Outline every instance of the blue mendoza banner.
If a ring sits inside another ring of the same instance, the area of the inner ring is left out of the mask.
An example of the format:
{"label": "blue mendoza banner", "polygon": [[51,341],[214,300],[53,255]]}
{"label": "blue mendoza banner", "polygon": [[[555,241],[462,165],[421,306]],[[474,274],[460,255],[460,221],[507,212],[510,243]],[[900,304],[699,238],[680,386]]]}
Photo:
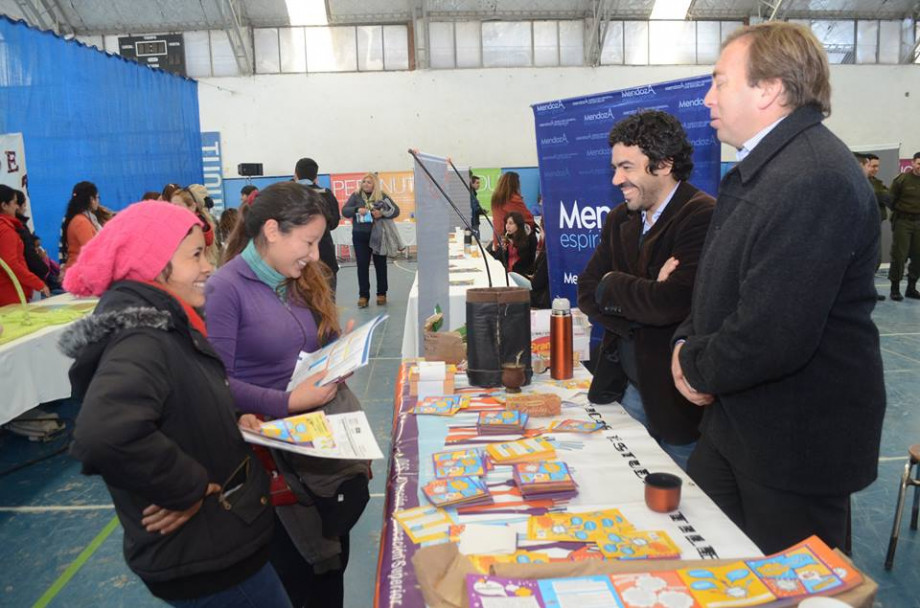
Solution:
{"label": "blue mendoza banner", "polygon": [[607,212],[624,201],[620,190],[612,185],[611,150],[607,142],[608,134],[613,125],[625,117],[641,110],[663,110],[680,119],[694,148],[694,170],[690,181],[697,187],[715,196],[720,178],[720,144],[709,124],[709,111],[702,103],[711,81],[710,75],[533,105],[544,214],[551,291],[554,297],[566,297],[575,304],[578,276],[594,252]]}

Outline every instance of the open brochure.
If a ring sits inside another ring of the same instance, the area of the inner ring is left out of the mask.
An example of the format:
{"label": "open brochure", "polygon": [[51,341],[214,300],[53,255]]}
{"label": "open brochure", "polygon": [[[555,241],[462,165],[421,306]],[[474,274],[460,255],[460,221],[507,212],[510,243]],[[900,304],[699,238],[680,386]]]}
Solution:
{"label": "open brochure", "polygon": [[321,386],[328,385],[341,379],[368,363],[369,359],[371,342],[374,330],[389,317],[383,313],[371,321],[342,336],[334,342],[312,353],[301,352],[287,388],[288,392],[309,377],[325,370],[327,374],[319,384]]}
{"label": "open brochure", "polygon": [[578,606],[582,608],[644,608],[664,606],[679,606],[687,608],[739,608],[753,606],[777,607],[797,605],[807,597],[838,594],[862,583],[862,576],[815,535],[784,551],[767,557],[739,561],[720,566],[697,566],[674,570],[654,571],[651,566],[648,572],[534,580],[504,578],[481,574],[467,574],[468,605],[472,608],[555,608],[565,606]]}
{"label": "open brochure", "polygon": [[[327,430],[331,440],[317,441],[311,439],[304,443],[294,443],[287,439],[269,437],[270,432],[262,434],[241,428],[244,440],[250,443],[320,458],[369,460],[382,459],[383,455],[376,441],[364,411],[357,411],[341,414],[325,415],[324,434]],[[276,424],[289,419],[281,419],[268,424]]]}

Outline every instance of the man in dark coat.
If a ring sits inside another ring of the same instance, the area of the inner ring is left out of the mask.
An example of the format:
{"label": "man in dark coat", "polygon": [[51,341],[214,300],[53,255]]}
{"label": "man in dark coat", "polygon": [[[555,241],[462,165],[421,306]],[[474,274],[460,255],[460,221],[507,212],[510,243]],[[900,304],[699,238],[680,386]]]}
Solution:
{"label": "man in dark coat", "polygon": [[[862,171],[873,188],[878,205],[880,225],[880,229],[888,215],[887,208],[890,203],[890,195],[886,186],[879,180],[875,177],[879,168],[879,158],[876,154],[866,153],[854,152],[854,156],[859,163]],[[878,293],[877,298],[878,301],[884,301],[887,297]],[[876,273],[881,265],[881,255],[880,253],[876,267]]]}
{"label": "man in dark coat", "polygon": [[823,46],[807,28],[780,21],[739,29],[725,42],[705,101],[720,140],[738,149],[740,162],[724,176],[697,272],[691,314],[676,332],[671,371],[681,394],[704,408],[701,438],[689,462],[689,475],[765,553],[773,553],[815,533],[832,547],[844,547],[850,494],[868,486],[876,477],[885,395],[878,331],[870,316],[877,300],[873,279],[880,246],[876,197],[848,148],[821,123],[830,110],[829,68]]}
{"label": "man in dark coat", "polygon": [[318,164],[312,158],[302,158],[295,165],[295,180],[318,194],[322,199],[324,203],[326,223],[326,229],[319,244],[319,252],[320,260],[328,266],[331,272],[329,281],[334,296],[336,290],[338,266],[334,243],[330,232],[336,229],[341,219],[340,207],[338,201],[332,192],[316,183],[318,172]]}
{"label": "man in dark coat", "polygon": [[647,111],[628,117],[616,125],[609,135],[614,173],[613,184],[623,191],[626,201],[607,216],[598,246],[578,281],[578,306],[594,321],[605,328],[600,364],[595,370],[595,383],[626,377],[627,385],[620,401],[632,416],[642,423],[670,456],[684,469],[697,440],[702,411],[680,395],[674,385],[670,369],[671,335],[689,311],[697,264],[713,210],[714,199],[686,182],[693,169],[691,146],[679,121],[663,111]]}

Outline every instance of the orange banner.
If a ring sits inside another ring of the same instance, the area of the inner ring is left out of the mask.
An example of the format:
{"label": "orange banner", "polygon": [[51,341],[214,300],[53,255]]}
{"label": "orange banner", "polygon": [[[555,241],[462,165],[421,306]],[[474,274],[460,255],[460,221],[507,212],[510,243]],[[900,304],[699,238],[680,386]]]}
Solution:
{"label": "orange banner", "polygon": [[[382,185],[384,191],[400,208],[400,214],[396,221],[408,221],[414,218],[415,207],[414,178],[413,172],[403,171],[401,172],[381,172],[377,174]],[[352,193],[358,189],[365,173],[342,173],[330,175],[331,189],[341,206],[345,204]]]}

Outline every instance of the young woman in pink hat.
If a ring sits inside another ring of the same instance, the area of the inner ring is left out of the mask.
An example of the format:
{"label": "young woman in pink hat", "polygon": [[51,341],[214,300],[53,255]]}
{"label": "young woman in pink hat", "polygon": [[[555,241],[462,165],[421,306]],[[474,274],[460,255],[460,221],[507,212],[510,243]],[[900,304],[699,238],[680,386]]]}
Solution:
{"label": "young woman in pink hat", "polygon": [[101,475],[108,487],[125,534],[124,551],[126,561],[154,595],[174,606],[269,607],[290,608],[290,603],[268,558],[274,520],[268,496],[268,479],[239,434],[237,418],[223,363],[208,341],[205,326],[197,311],[205,302],[204,285],[213,268],[204,253],[205,244],[200,220],[191,211],[165,202],[145,201],[124,209],[83,248],[77,261],[66,273],[64,287],[73,294],[102,296],[94,314],[76,323],[61,339],[61,349],[75,360],[70,372],[74,397],[83,400],[70,452],[83,463],[84,473]]}

